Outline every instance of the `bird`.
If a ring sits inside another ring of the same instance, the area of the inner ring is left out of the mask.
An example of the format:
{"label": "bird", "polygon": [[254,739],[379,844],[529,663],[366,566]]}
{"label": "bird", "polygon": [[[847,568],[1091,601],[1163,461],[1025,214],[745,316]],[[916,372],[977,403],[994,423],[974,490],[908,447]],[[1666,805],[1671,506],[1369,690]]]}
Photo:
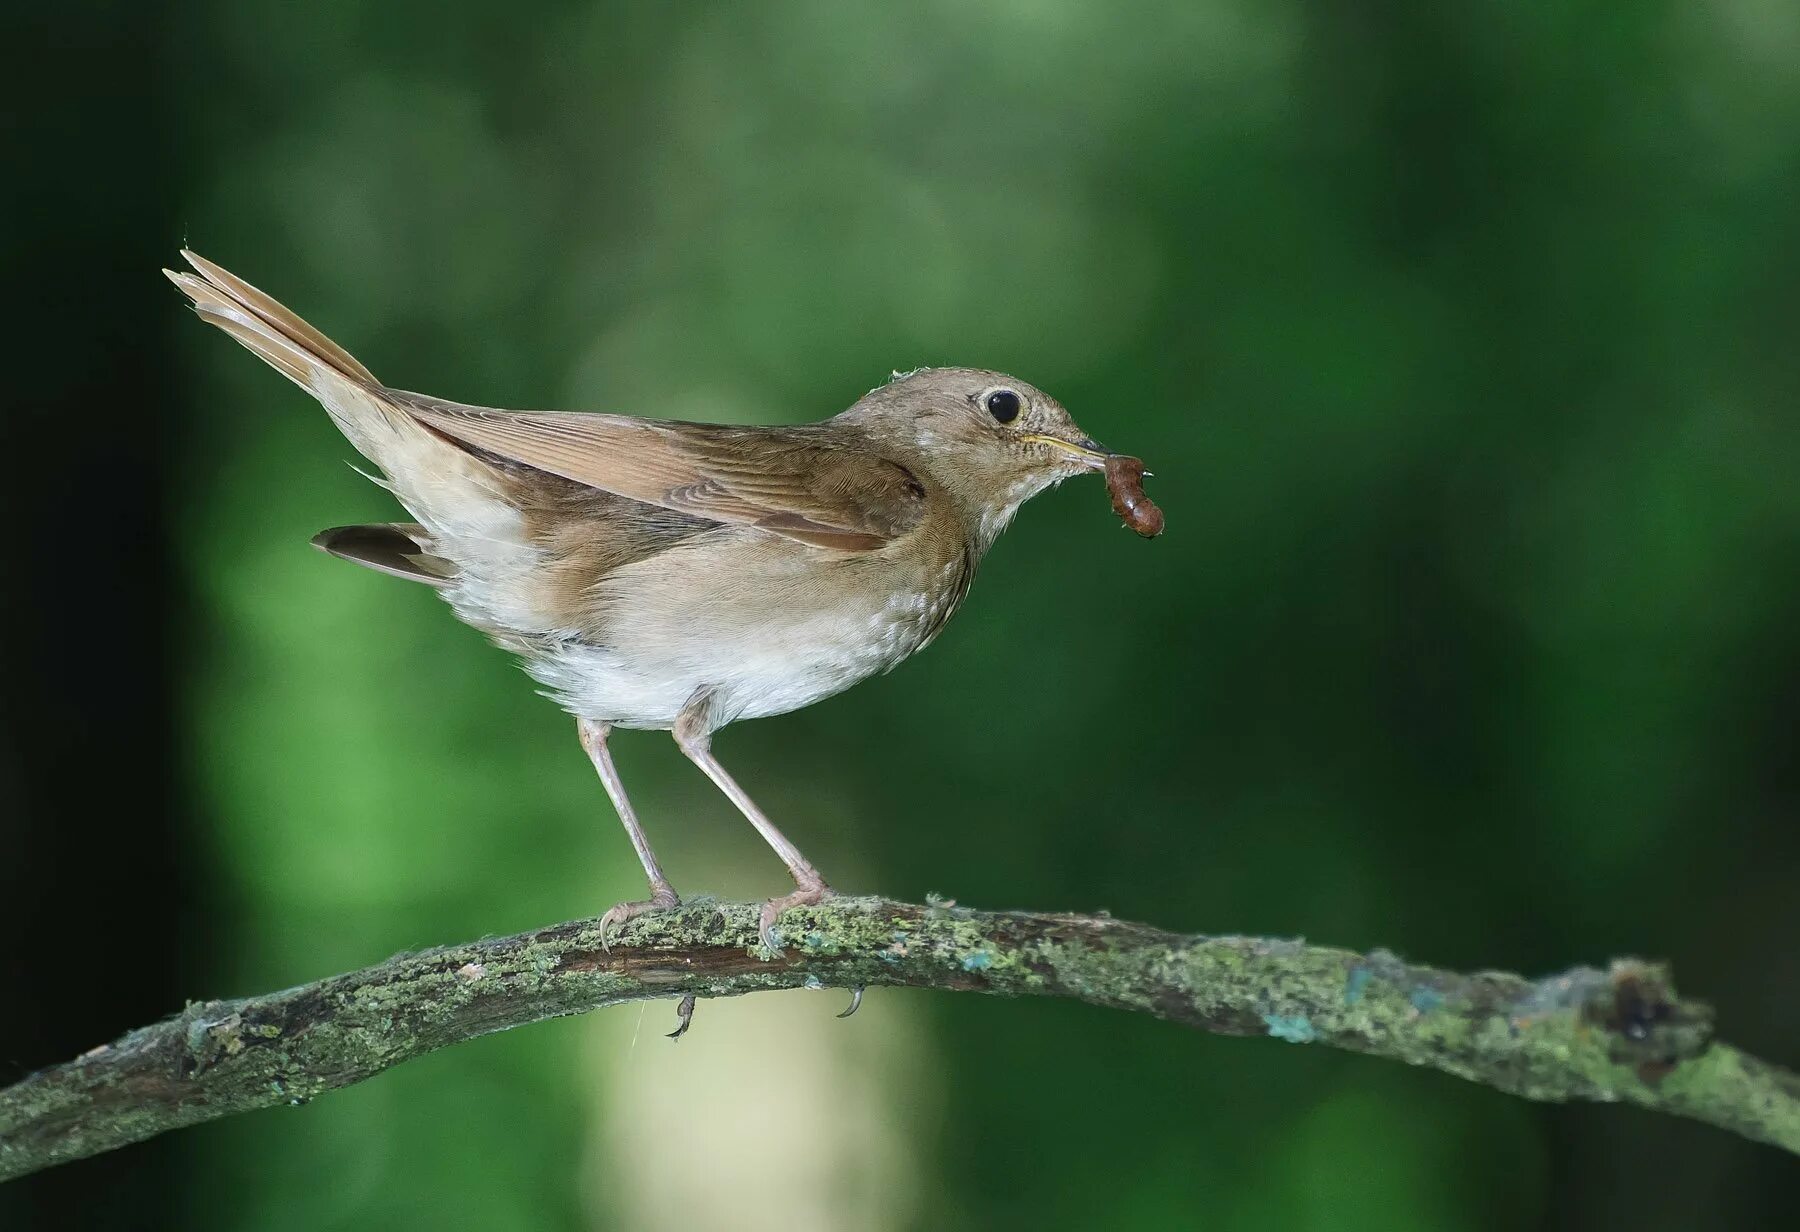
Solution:
{"label": "bird", "polygon": [[316,399],[412,520],[328,528],[311,541],[330,556],[435,588],[456,616],[517,657],[546,694],[566,710],[642,865],[649,897],[615,904],[600,919],[602,944],[635,917],[681,905],[626,792],[608,742],[617,729],[665,730],[784,862],[795,888],[762,904],[757,937],[771,956],[779,956],[782,913],[827,899],[834,890],[714,756],[712,737],[728,723],[796,711],[888,670],[932,643],[958,609],[983,558],[1026,500],[1067,479],[1136,460],[1104,449],[1046,392],[1000,371],[933,366],[897,374],[830,419],[784,426],[719,425],[599,413],[514,411],[459,403],[386,386],[348,352],[260,289],[185,248],[186,271],[164,270],[197,312]]}

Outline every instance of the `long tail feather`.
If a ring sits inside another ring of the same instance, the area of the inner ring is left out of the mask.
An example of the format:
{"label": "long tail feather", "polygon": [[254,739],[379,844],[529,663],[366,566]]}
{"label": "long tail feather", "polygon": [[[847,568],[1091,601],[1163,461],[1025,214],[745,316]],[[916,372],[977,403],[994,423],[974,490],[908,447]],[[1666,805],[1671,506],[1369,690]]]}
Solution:
{"label": "long tail feather", "polygon": [[355,447],[392,475],[394,466],[405,466],[405,455],[419,453],[421,430],[397,407],[374,375],[340,346],[270,296],[216,264],[186,249],[182,254],[196,272],[164,270],[165,274],[192,302],[200,318],[222,330],[320,401]]}
{"label": "long tail feather", "polygon": [[[213,297],[235,308],[246,310],[291,342],[330,365],[344,376],[371,385],[381,384],[371,372],[340,346],[271,296],[214,263],[184,248],[181,255],[204,278],[204,284]],[[166,274],[193,297],[195,289],[188,284],[200,281],[189,275],[181,275],[165,270]]]}
{"label": "long tail feather", "polygon": [[[341,347],[266,293],[189,250],[182,253],[195,272],[163,271],[192,302],[201,319],[221,329],[318,400],[353,446],[384,473],[377,481],[394,493],[422,526],[351,527],[325,532],[315,542],[324,550],[357,563],[440,587],[473,624],[521,629],[547,628],[527,585],[539,556],[527,537],[519,509],[506,498],[504,477],[468,450],[419,422],[406,406],[412,395],[395,395]],[[476,594],[462,584],[472,575],[486,583]]]}

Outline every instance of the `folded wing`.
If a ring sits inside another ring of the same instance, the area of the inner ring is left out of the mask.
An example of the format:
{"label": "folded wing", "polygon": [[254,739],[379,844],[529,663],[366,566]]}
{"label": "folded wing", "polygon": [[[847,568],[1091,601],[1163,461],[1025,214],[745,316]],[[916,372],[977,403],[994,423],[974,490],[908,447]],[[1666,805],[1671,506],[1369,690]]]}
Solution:
{"label": "folded wing", "polygon": [[513,412],[448,403],[415,395],[395,394],[396,403],[425,426],[466,447],[631,499],[728,524],[750,525],[822,547],[855,552],[875,550],[914,529],[924,517],[924,488],[907,468],[873,453],[821,439],[806,428],[772,429],[655,421],[600,414]]}

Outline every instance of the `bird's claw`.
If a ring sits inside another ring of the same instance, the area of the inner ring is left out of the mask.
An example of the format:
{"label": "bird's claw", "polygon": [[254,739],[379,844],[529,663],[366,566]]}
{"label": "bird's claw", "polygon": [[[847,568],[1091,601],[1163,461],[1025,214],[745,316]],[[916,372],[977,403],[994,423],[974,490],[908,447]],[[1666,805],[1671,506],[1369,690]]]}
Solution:
{"label": "bird's claw", "polygon": [[600,940],[603,950],[610,951],[613,934],[618,927],[641,915],[657,911],[669,910],[680,906],[680,899],[672,889],[666,886],[653,887],[652,896],[646,900],[624,902],[614,905],[601,916],[599,923]]}
{"label": "bird's claw", "polygon": [[785,956],[776,927],[779,918],[787,910],[794,907],[815,905],[835,895],[834,891],[821,880],[811,884],[803,884],[787,895],[769,900],[763,904],[759,918],[759,939],[772,958],[778,959]]}

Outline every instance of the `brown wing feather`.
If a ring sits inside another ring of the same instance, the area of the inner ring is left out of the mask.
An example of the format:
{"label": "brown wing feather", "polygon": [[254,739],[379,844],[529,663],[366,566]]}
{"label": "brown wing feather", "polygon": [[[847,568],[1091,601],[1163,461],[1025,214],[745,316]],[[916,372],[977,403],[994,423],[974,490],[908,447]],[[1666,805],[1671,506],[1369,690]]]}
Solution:
{"label": "brown wing feather", "polygon": [[412,523],[338,526],[321,532],[312,539],[312,545],[330,554],[393,576],[421,582],[437,587],[447,586],[456,580],[455,565],[431,553],[428,534],[422,526]]}
{"label": "brown wing feather", "polygon": [[444,403],[410,394],[396,399],[415,418],[450,439],[518,463],[627,498],[719,522],[751,525],[817,545],[848,551],[872,551],[915,528],[924,516],[924,489],[905,467],[869,452],[826,441],[807,428],[750,428],[646,420],[601,414],[512,412]]}

